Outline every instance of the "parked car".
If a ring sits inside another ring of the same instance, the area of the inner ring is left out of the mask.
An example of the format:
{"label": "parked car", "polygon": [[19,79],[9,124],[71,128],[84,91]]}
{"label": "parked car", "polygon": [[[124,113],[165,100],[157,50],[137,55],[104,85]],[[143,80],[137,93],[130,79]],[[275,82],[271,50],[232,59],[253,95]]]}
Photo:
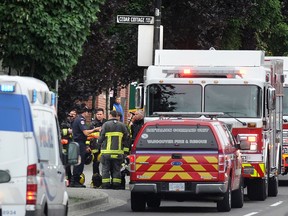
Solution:
{"label": "parked car", "polygon": [[244,197],[244,192],[241,171],[242,162],[238,144],[235,141],[226,124],[217,120],[205,119],[197,119],[171,118],[155,120],[145,123],[136,138],[131,150],[130,161],[130,174],[131,208],[134,211],[144,211],[146,206],[156,208],[160,206],[162,200],[174,200],[178,201],[195,200],[207,200],[216,201],[218,211],[223,212],[231,211],[231,207],[242,208]]}

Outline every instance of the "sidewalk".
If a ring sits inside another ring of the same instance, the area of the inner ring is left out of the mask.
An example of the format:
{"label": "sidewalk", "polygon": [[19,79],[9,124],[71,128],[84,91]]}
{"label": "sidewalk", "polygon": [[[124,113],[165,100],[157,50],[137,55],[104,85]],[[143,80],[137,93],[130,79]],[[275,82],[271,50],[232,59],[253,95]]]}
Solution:
{"label": "sidewalk", "polygon": [[84,215],[86,214],[88,209],[96,208],[100,205],[107,204],[109,203],[109,197],[107,193],[105,193],[105,190],[101,189],[95,189],[90,187],[91,180],[92,176],[92,164],[84,167],[85,181],[86,188],[73,188],[67,187],[67,190],[69,198],[68,216],[77,216]]}
{"label": "sidewalk", "polygon": [[100,205],[106,203],[108,203],[108,194],[102,191],[102,190],[90,188],[89,187],[85,188],[69,188],[68,186],[67,190],[69,197],[69,202],[68,215],[79,215],[77,212],[93,207],[96,205]]}

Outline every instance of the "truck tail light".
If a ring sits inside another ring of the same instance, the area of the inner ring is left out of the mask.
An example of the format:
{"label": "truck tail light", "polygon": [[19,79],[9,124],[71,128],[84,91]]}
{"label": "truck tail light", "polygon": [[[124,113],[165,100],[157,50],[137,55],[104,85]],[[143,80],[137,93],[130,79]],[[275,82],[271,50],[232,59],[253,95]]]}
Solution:
{"label": "truck tail light", "polygon": [[27,181],[26,198],[26,204],[29,205],[34,205],[36,204],[37,196],[37,181],[36,177],[37,173],[37,168],[36,164],[32,164],[27,167]]}
{"label": "truck tail light", "polygon": [[225,173],[227,169],[227,163],[226,159],[227,159],[225,155],[223,154],[219,154],[218,159],[218,167],[219,173]]}
{"label": "truck tail light", "polygon": [[136,170],[136,158],[135,157],[137,156],[133,155],[129,155],[129,159],[130,163],[129,164],[129,168],[130,172],[135,172]]}
{"label": "truck tail light", "polygon": [[257,145],[258,139],[258,134],[238,134],[237,138],[240,144],[240,149],[243,150],[257,151],[258,143]]}

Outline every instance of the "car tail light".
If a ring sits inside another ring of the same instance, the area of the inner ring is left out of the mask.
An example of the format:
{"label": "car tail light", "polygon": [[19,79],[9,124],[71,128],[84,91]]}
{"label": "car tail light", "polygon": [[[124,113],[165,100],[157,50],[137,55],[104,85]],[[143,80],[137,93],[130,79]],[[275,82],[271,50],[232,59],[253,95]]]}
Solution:
{"label": "car tail light", "polygon": [[135,172],[136,170],[136,160],[135,162],[136,158],[135,157],[137,156],[133,155],[129,155],[129,159],[130,163],[129,164],[129,168],[130,172]]}
{"label": "car tail light", "polygon": [[36,164],[32,164],[27,167],[27,182],[26,199],[26,204],[29,205],[34,205],[36,204],[37,196],[37,177],[36,179],[37,172],[37,168]]}
{"label": "car tail light", "polygon": [[219,154],[218,159],[218,167],[219,173],[225,173],[227,169],[227,163],[226,159],[227,159],[225,155],[221,154]]}

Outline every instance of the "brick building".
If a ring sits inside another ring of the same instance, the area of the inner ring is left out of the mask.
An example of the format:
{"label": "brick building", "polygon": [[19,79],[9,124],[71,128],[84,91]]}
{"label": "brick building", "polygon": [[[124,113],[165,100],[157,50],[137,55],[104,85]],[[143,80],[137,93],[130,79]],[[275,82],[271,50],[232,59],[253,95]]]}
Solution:
{"label": "brick building", "polygon": [[[105,92],[96,97],[94,106],[92,103],[92,95],[87,102],[86,100],[85,102],[90,109],[94,108],[94,109],[98,108],[102,108],[106,111],[105,112],[107,118],[110,110],[111,105],[110,102],[111,101],[112,103],[113,93],[109,95],[108,105],[107,107],[109,108],[106,108],[106,96]],[[129,86],[126,88],[119,88],[118,91],[119,94],[117,95],[121,97],[121,104],[123,108],[124,112],[124,123],[127,123],[129,116],[129,94],[130,90]]]}
{"label": "brick building", "polygon": [[[94,108],[102,108],[105,110],[105,114],[107,114],[107,117],[105,118],[108,118],[110,104],[111,103],[109,102],[113,100],[109,98],[113,98],[113,91],[109,96],[108,103],[108,109],[106,109],[106,96],[105,92],[96,97],[94,106],[93,104],[92,106],[92,95],[87,102],[86,100],[85,102],[90,109]],[[129,86],[125,88],[121,88],[117,89],[117,92],[121,94],[118,95],[121,97],[121,104],[123,108],[124,112],[124,123],[127,123],[129,116],[129,96],[130,88]],[[8,74],[8,70],[1,67],[2,63],[0,60],[0,75]],[[9,72],[11,72],[11,75],[17,75],[17,72],[13,70]],[[86,120],[89,122],[91,119],[91,118]]]}

